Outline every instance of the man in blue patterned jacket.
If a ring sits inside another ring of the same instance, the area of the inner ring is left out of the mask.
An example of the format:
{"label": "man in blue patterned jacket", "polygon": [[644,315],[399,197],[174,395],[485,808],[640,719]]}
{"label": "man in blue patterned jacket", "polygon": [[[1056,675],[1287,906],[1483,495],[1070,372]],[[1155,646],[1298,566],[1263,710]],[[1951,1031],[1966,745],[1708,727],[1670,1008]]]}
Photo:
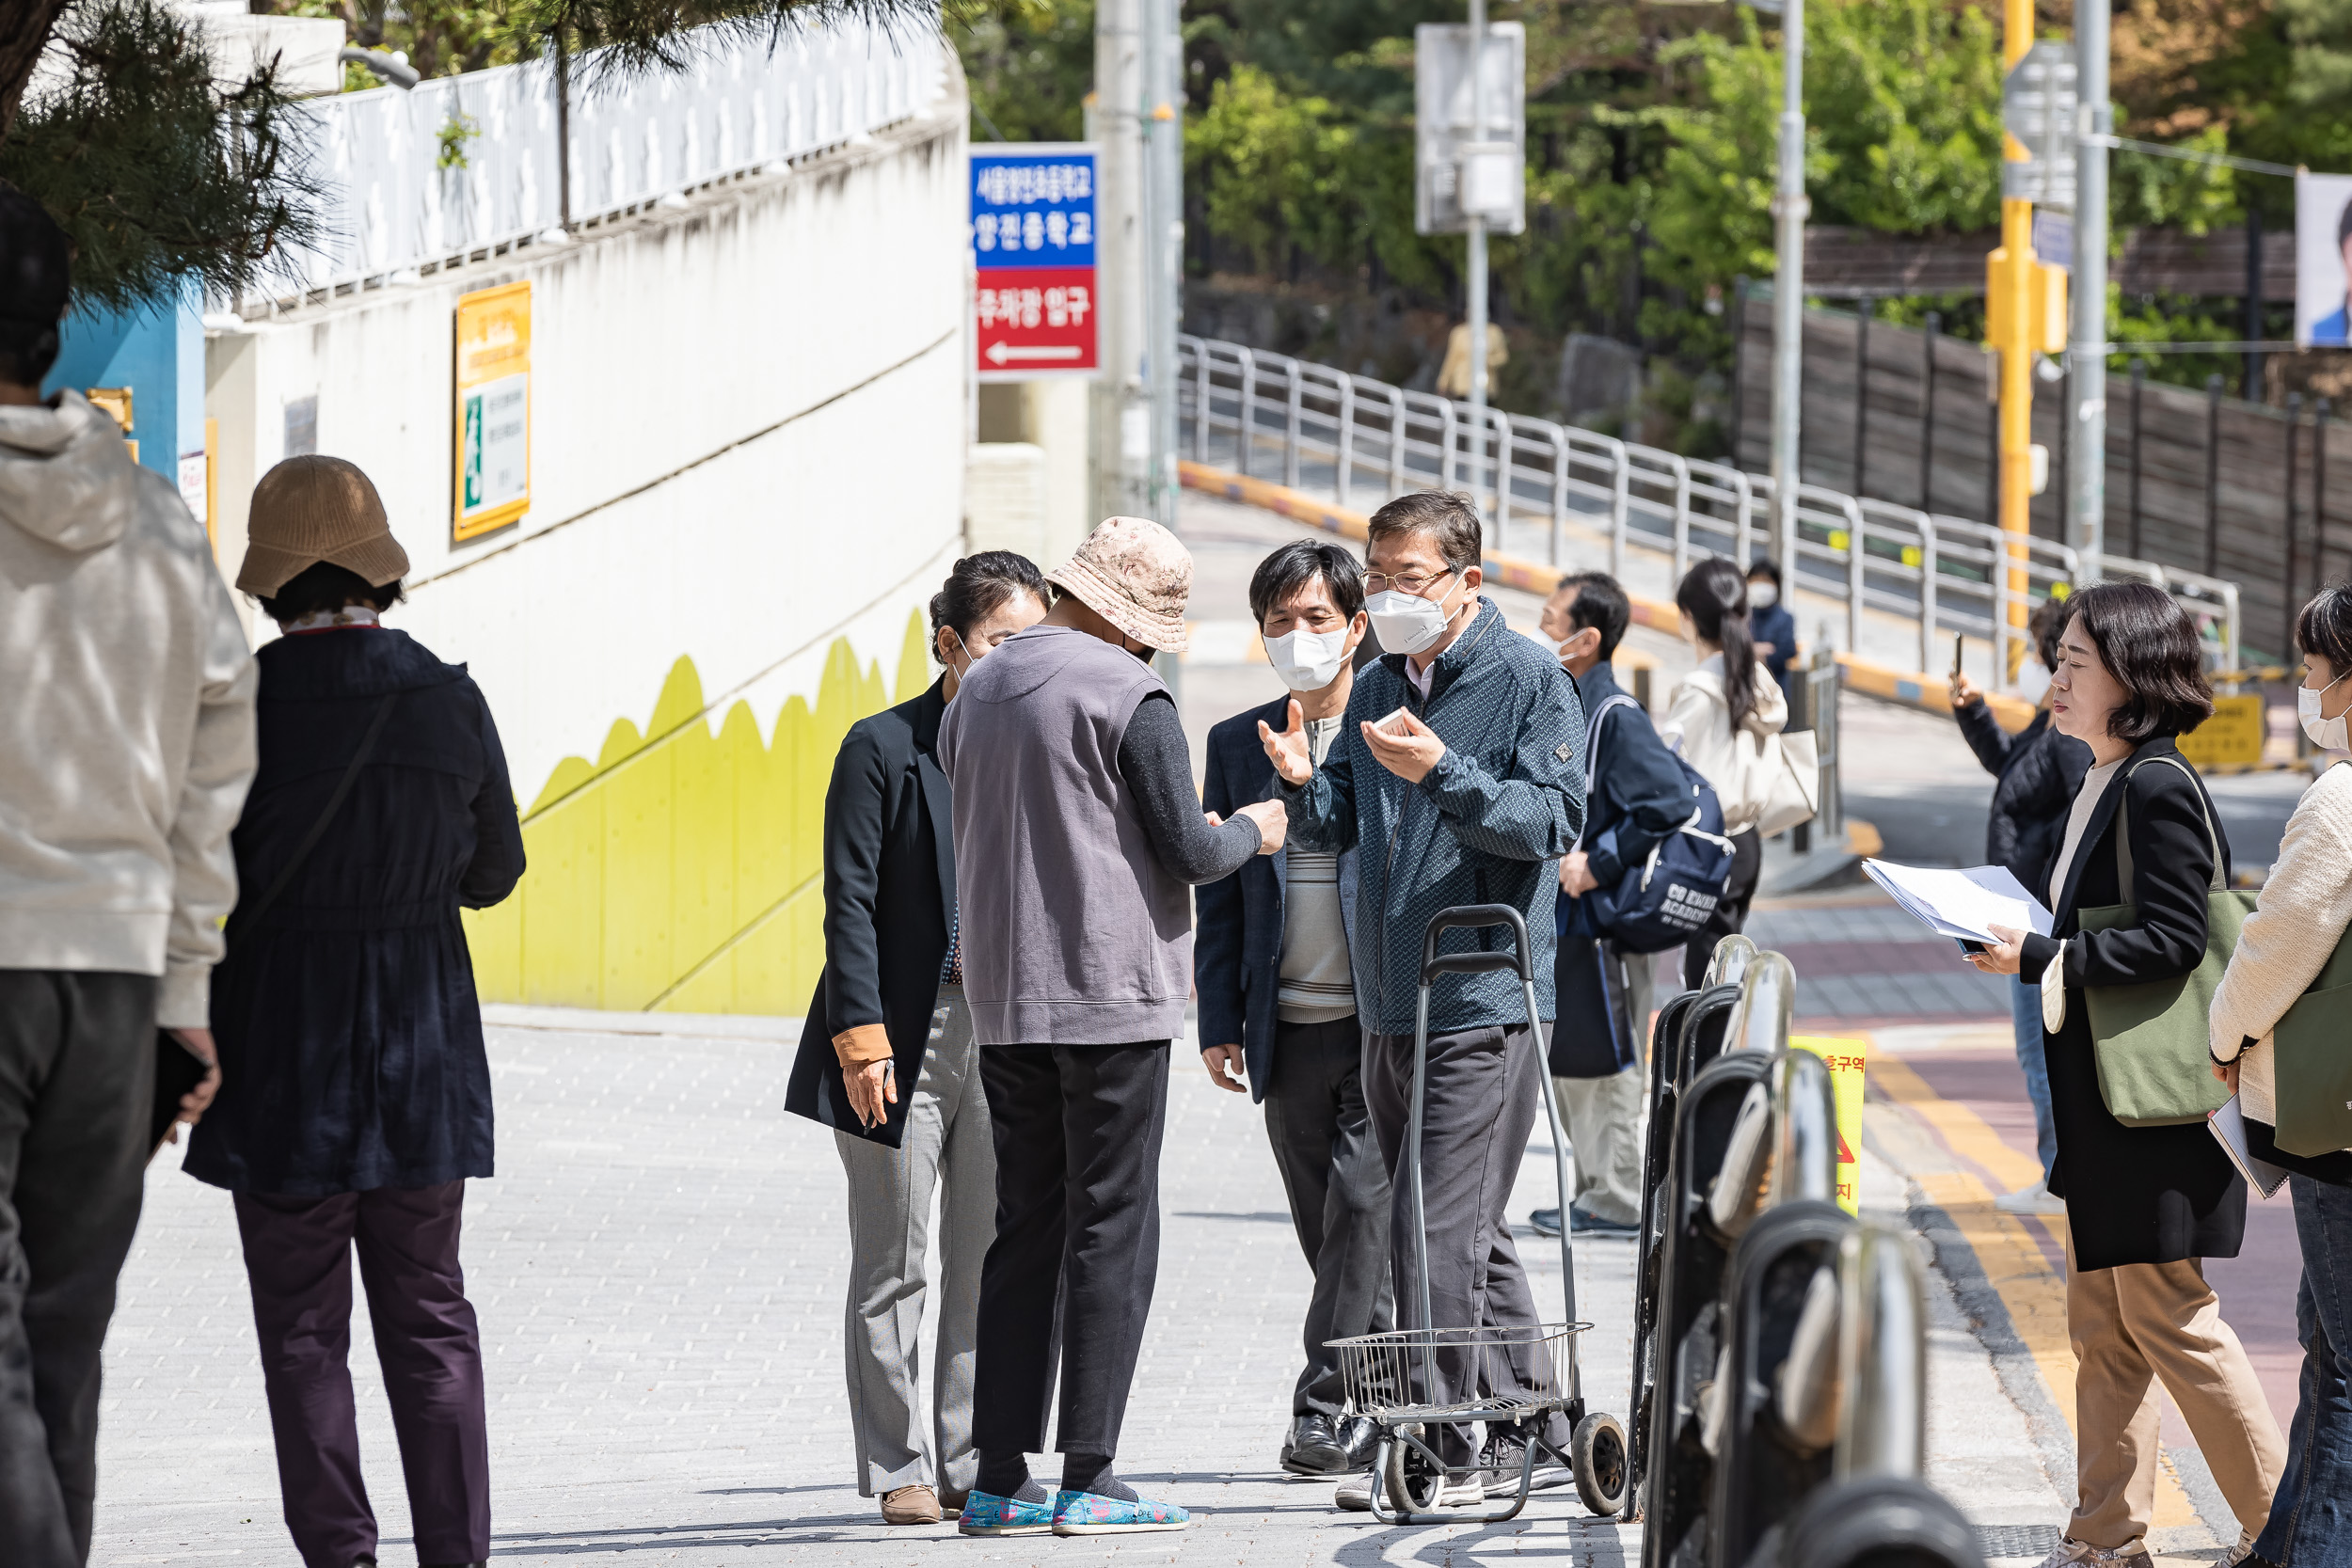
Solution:
{"label": "man in blue patterned jacket", "polygon": [[[1577,688],[1545,649],[1508,627],[1499,608],[1480,595],[1482,524],[1466,496],[1419,492],[1389,502],[1371,518],[1366,608],[1386,655],[1359,674],[1342,730],[1321,766],[1313,764],[1295,704],[1281,733],[1261,723],[1261,737],[1281,781],[1295,846],[1359,853],[1353,967],[1365,1039],[1364,1086],[1371,1121],[1393,1183],[1391,1254],[1400,1323],[1420,1327],[1409,1190],[1399,1164],[1410,1102],[1418,964],[1429,918],[1453,905],[1507,903],[1526,917],[1536,974],[1551,974],[1558,859],[1575,843],[1583,819],[1585,728]],[[1432,1318],[1438,1328],[1540,1321],[1503,1212],[1536,1117],[1545,1053],[1514,973],[1440,976],[1431,994],[1422,1157]],[[1467,1428],[1443,1426],[1435,1446],[1454,1474],[1438,1506],[1470,1505],[1507,1468],[1516,1490],[1518,1440],[1498,1433],[1472,1465]],[[1439,1357],[1436,1370],[1442,1399],[1465,1398],[1479,1370],[1470,1357]],[[1441,952],[1503,945],[1508,931],[1495,927],[1448,932]],[[1537,986],[1538,1008],[1548,1016],[1552,994]]]}

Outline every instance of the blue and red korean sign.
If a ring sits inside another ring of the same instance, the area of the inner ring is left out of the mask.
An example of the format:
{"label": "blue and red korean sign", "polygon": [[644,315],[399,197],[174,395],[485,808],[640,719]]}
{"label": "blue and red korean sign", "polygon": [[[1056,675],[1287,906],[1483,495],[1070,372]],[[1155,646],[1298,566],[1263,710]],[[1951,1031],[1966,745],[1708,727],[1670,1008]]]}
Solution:
{"label": "blue and red korean sign", "polygon": [[970,152],[970,236],[977,275],[975,339],[980,380],[1015,381],[1059,375],[1094,375],[1098,367],[1096,312],[1097,149],[1089,143],[990,144]]}

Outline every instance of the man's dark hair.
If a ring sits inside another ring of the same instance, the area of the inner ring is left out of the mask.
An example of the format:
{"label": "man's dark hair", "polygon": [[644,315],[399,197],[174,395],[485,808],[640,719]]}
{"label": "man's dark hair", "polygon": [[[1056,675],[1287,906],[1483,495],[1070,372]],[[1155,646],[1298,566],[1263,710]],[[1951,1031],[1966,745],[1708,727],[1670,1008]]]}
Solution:
{"label": "man's dark hair", "polygon": [[1418,491],[1402,496],[1383,505],[1369,518],[1369,539],[1373,544],[1396,534],[1428,532],[1436,538],[1441,557],[1457,573],[1480,565],[1483,549],[1483,526],[1472,499],[1465,494],[1441,491]]}
{"label": "man's dark hair", "polygon": [[1351,551],[1332,543],[1301,540],[1285,545],[1265,558],[1254,572],[1248,592],[1253,618],[1262,629],[1273,610],[1285,603],[1319,578],[1324,581],[1338,610],[1351,622],[1363,607],[1362,568]]}
{"label": "man's dark hair", "polygon": [[2065,622],[2065,600],[2054,597],[2045,600],[2033,610],[2027,621],[2026,630],[2045,669],[2056,671],[2058,660],[2058,645]]}
{"label": "man's dark hair", "polygon": [[59,328],[71,291],[71,251],[66,234],[40,203],[8,185],[0,182],[0,381],[36,388],[56,362],[60,347]]}
{"label": "man's dark hair", "polygon": [[1768,556],[1758,556],[1752,561],[1746,570],[1746,578],[1751,580],[1760,576],[1771,581],[1776,590],[1786,591],[1780,565]]}
{"label": "man's dark hair", "polygon": [[2352,672],[2352,585],[2340,578],[2324,586],[2299,611],[2296,626],[2296,644],[2305,656],[2325,658],[2337,678]]}
{"label": "man's dark hair", "polygon": [[2201,643],[2191,617],[2168,593],[2143,582],[2106,582],[2083,589],[2067,599],[2063,625],[2079,624],[2105,666],[2127,694],[2108,721],[2108,735],[2135,745],[2160,736],[2175,736],[2195,728],[2214,713],[2211,689],[2203,671]]}
{"label": "man's dark hair", "polygon": [[1598,656],[1603,663],[1610,660],[1629,626],[1630,605],[1622,586],[1609,574],[1594,571],[1569,573],[1562,578],[1554,593],[1573,593],[1574,596],[1565,610],[1576,629],[1597,628],[1601,635]]}
{"label": "man's dark hair", "polygon": [[993,549],[957,560],[940,592],[930,600],[930,651],[934,662],[943,662],[938,644],[938,632],[944,626],[954,629],[960,642],[965,642],[973,626],[1024,591],[1046,604],[1048,587],[1039,567],[1025,556],[1009,551]]}
{"label": "man's dark hair", "polygon": [[362,602],[381,612],[405,598],[400,580],[377,586],[349,569],[321,561],[307,567],[284,583],[274,595],[262,596],[257,600],[266,615],[282,626],[322,610],[333,610]]}

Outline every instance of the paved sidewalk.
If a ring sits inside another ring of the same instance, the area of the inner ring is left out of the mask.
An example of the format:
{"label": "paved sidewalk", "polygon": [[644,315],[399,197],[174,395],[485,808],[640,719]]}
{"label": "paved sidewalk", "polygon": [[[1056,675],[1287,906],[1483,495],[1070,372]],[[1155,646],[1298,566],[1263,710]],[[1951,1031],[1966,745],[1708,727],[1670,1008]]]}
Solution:
{"label": "paved sidewalk", "polygon": [[[1548,1493],[1504,1528],[1396,1530],[1329,1508],[1329,1485],[1289,1481],[1275,1468],[1309,1281],[1255,1106],[1210,1086],[1188,1046],[1174,1059],[1159,1282],[1121,1466],[1139,1485],[1194,1509],[1197,1525],[1183,1535],[1094,1541],[966,1542],[950,1528],[885,1531],[851,1484],[840,1366],[846,1238],[839,1165],[828,1132],[776,1109],[794,1028],[772,1020],[763,1039],[604,1033],[605,1015],[532,1014],[574,1028],[492,1028],[501,1176],[471,1189],[465,1260],[488,1347],[497,1556],[509,1562],[556,1562],[606,1552],[655,1562],[841,1562],[1188,1560],[1203,1564],[1469,1560],[1539,1552],[1564,1567],[1628,1562],[1635,1533],[1587,1518],[1570,1492]],[[290,1562],[229,1199],[180,1174],[169,1149],[151,1173],[149,1204],[109,1345],[97,1563]],[[1629,1377],[1629,1243],[1607,1241],[1579,1254],[1584,1309],[1603,1325],[1589,1339],[1588,1386],[1597,1407],[1622,1412]],[[387,1568],[411,1561],[397,1459],[363,1323],[353,1352],[370,1485],[382,1519]],[[1552,1203],[1549,1141],[1537,1138],[1513,1212]],[[1542,1303],[1559,1300],[1555,1245],[1529,1236],[1522,1244]]]}

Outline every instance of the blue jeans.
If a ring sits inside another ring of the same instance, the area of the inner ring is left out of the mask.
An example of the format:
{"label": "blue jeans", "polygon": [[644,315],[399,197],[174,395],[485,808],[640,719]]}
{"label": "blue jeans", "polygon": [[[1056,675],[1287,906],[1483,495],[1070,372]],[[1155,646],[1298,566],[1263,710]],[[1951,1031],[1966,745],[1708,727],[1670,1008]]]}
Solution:
{"label": "blue jeans", "polygon": [[2043,1169],[2045,1182],[2053,1167],[2057,1151],[2045,1053],[2039,983],[2030,985],[2018,976],[2011,976],[2012,1022],[2017,1060],[2025,1076],[2036,1124],[2037,1154]]}
{"label": "blue jeans", "polygon": [[2288,1177],[2303,1267],[2297,1299],[2298,1338],[2306,1351],[2284,1469],[2266,1526],[2256,1542],[2256,1553],[2283,1568],[2345,1568],[2352,1563],[2352,1189],[2296,1175]]}

